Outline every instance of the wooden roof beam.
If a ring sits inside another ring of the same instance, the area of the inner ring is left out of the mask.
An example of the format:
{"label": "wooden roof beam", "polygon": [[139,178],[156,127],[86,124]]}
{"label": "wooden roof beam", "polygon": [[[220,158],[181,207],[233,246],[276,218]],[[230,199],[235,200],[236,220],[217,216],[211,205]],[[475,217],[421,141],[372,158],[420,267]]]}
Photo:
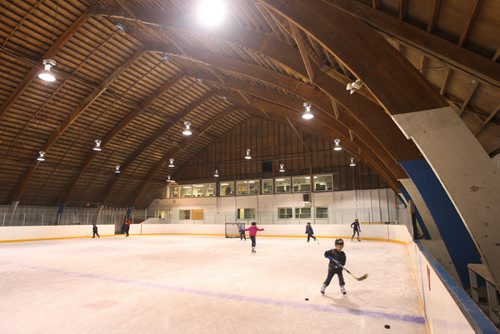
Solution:
{"label": "wooden roof beam", "polygon": [[500,105],[498,105],[496,109],[489,114],[487,118],[486,118],[478,129],[474,131],[474,135],[477,136],[487,125],[491,120],[492,119],[496,116],[500,109]]}
{"label": "wooden roof beam", "polygon": [[463,71],[470,75],[495,86],[500,86],[500,65],[499,65],[484,57],[437,36],[428,33],[414,26],[391,17],[357,1],[341,0],[329,0],[329,5],[336,7],[362,20],[380,32],[398,40],[448,64],[455,69]]}
{"label": "wooden roof beam", "polygon": [[309,79],[310,82],[314,82],[314,75],[306,48],[305,47],[303,38],[302,38],[300,30],[294,25],[290,23],[290,26],[292,33],[294,39],[297,45],[305,67],[308,75]]}
{"label": "wooden roof beam", "polygon": [[479,12],[479,10],[483,2],[483,0],[476,0],[473,6],[472,11],[470,14],[463,32],[459,39],[458,44],[459,46],[463,46],[468,37],[473,26],[476,18]]}
{"label": "wooden roof beam", "polygon": [[[78,30],[81,27],[87,22],[87,20],[91,15],[91,9],[87,9],[72,24],[49,48],[44,54],[41,58],[41,60],[50,58],[54,56],[57,52]],[[0,119],[10,109],[15,102],[19,96],[21,96],[26,89],[30,84],[32,80],[36,78],[39,71],[39,67],[35,65],[19,84],[14,92],[10,94],[9,98],[7,100],[0,109]]]}
{"label": "wooden roof beam", "polygon": [[461,107],[460,108],[458,115],[461,116],[463,113],[465,109],[474,95],[478,87],[479,83],[479,82],[474,80],[467,96],[464,100],[464,101]]}
{"label": "wooden roof beam", "polygon": [[432,33],[434,30],[436,26],[439,16],[441,5],[441,1],[443,0],[433,0],[432,8],[429,19],[427,25],[427,32]]}
{"label": "wooden roof beam", "polygon": [[407,17],[408,13],[408,5],[409,7],[408,1],[410,0],[399,0],[398,16],[399,20],[405,21]]}

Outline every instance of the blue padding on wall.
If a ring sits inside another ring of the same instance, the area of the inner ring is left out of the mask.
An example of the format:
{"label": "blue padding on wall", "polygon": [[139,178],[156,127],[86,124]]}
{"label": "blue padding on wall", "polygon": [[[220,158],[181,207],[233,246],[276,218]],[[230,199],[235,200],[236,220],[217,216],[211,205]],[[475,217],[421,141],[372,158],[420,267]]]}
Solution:
{"label": "blue padding on wall", "polygon": [[465,288],[470,286],[469,282],[467,264],[470,263],[481,263],[479,254],[468,231],[450,199],[436,176],[431,168],[425,160],[413,160],[411,161],[401,161],[400,163],[410,177],[422,196],[438,228],[462,283]]}
{"label": "blue padding on wall", "polygon": [[[421,216],[418,210],[418,208],[416,208],[416,213],[415,211],[416,217],[416,219],[421,229],[424,234],[425,239],[430,239],[430,237],[429,233]],[[407,201],[411,200],[411,197],[405,188],[404,187],[400,189],[403,195]]]}

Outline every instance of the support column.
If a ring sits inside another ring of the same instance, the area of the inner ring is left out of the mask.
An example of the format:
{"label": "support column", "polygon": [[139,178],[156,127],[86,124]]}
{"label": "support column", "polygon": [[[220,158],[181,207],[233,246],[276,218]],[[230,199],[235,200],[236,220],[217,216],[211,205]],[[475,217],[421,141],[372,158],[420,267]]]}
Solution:
{"label": "support column", "polygon": [[[436,109],[393,115],[393,119],[407,137],[413,140],[424,156],[433,172],[451,201],[456,211],[470,233],[476,245],[482,260],[496,281],[500,281],[500,262],[497,258],[500,250],[498,242],[500,235],[500,225],[497,220],[500,215],[500,171],[496,169],[491,160],[478,141],[451,107],[445,107]],[[431,192],[428,199],[411,174],[410,174],[428,206],[430,198],[434,196]],[[453,233],[450,227],[444,233]],[[442,233],[440,222],[436,221]],[[404,168],[412,166],[410,162],[406,167],[402,164]],[[462,247],[457,244],[452,247]],[[423,180],[422,185],[428,180]]]}

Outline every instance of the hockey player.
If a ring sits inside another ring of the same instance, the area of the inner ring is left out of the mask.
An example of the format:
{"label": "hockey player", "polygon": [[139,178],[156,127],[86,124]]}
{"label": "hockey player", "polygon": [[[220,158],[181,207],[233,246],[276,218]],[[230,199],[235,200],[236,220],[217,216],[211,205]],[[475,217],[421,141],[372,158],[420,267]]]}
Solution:
{"label": "hockey player", "polygon": [[340,291],[345,295],[346,293],[344,280],[342,271],[344,266],[346,262],[346,254],[342,251],[344,244],[343,239],[335,239],[335,249],[328,250],[324,254],[325,257],[329,259],[328,275],[322,286],[321,291],[320,289],[321,294],[325,294],[325,290],[329,285],[334,275],[337,274],[339,279]]}
{"label": "hockey player", "polygon": [[357,234],[357,237],[358,241],[362,241],[360,239],[360,224],[358,219],[356,218],[354,222],[351,225],[352,230],[353,228],[353,234],[351,240],[351,241],[353,240],[355,235]]}
{"label": "hockey player", "polygon": [[238,223],[238,228],[240,236],[240,241],[244,239],[246,242],[245,227],[245,223]]}
{"label": "hockey player", "polygon": [[309,242],[311,237],[316,241],[316,237],[314,236],[314,232],[310,222],[309,221],[306,225],[306,229],[305,233],[307,234],[307,242]]}
{"label": "hockey player", "polygon": [[98,226],[95,224],[93,224],[93,237],[91,238],[95,238],[96,234],[99,239],[100,237],[100,236],[98,232]]}
{"label": "hockey player", "polygon": [[245,231],[249,231],[250,238],[252,242],[252,253],[256,253],[255,249],[256,245],[256,239],[257,231],[263,231],[264,229],[259,228],[256,226],[256,222],[252,222],[251,225],[251,227],[245,229]]}

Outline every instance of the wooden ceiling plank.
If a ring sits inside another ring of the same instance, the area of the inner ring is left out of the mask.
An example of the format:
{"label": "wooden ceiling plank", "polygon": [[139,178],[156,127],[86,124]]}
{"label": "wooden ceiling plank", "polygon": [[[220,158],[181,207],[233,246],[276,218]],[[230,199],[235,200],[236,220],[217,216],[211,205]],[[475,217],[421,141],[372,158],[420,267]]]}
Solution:
{"label": "wooden ceiling plank", "polygon": [[410,0],[399,0],[399,4],[398,13],[399,20],[405,21],[407,18],[408,12],[408,8],[409,4],[408,1]]}
{"label": "wooden ceiling plank", "polygon": [[469,16],[463,32],[459,39],[458,44],[459,46],[463,46],[469,35],[471,31],[476,19],[483,1],[484,0],[475,0],[475,2],[473,6],[472,11]]}
{"label": "wooden ceiling plank", "polygon": [[432,8],[428,22],[427,27],[427,32],[432,33],[436,27],[440,12],[441,4],[441,0],[432,0]]}
{"label": "wooden ceiling plank", "polygon": [[[49,48],[44,54],[40,60],[48,59],[54,56],[59,50],[87,21],[87,20],[91,15],[91,9],[87,9],[72,24]],[[34,66],[23,79],[14,91],[3,105],[0,110],[0,120],[5,113],[9,110],[16,101],[18,97],[20,97],[30,84],[32,80],[36,78],[39,71],[39,66]]]}
{"label": "wooden ceiling plank", "polygon": [[362,4],[358,1],[340,0],[329,0],[329,4],[343,10],[352,15],[362,20],[377,30],[421,51],[436,59],[440,60],[453,67],[481,80],[497,87],[500,86],[500,66],[486,58],[469,50],[463,48],[438,36],[426,32],[426,31],[401,21],[374,9]]}
{"label": "wooden ceiling plank", "polygon": [[372,8],[376,9],[380,9],[381,7],[381,0],[372,0]]}

